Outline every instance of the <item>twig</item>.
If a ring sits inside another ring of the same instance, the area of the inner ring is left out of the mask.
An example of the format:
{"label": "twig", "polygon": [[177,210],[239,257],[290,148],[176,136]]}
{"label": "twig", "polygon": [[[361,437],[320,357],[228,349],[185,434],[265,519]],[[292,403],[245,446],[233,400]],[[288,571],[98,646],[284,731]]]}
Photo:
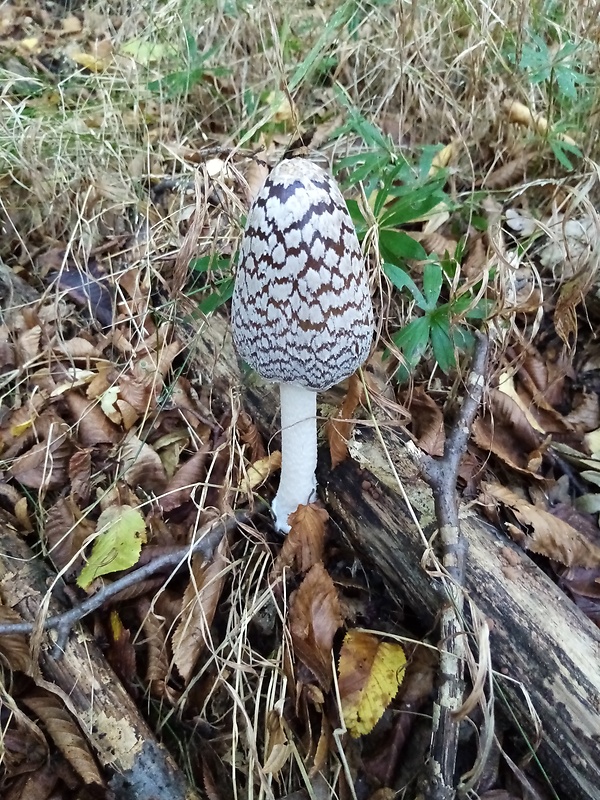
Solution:
{"label": "twig", "polygon": [[427,779],[424,794],[426,800],[449,800],[455,796],[454,777],[458,745],[459,723],[455,715],[462,705],[464,693],[464,667],[466,644],[462,627],[467,544],[461,535],[456,487],[461,460],[466,450],[471,428],[483,395],[488,349],[488,338],[481,333],[476,333],[477,340],[470,373],[467,380],[467,392],[451,432],[446,441],[442,458],[437,460],[425,455],[421,459],[421,469],[432,490],[443,555],[448,600],[441,613],[440,627],[441,634],[438,696],[434,704],[432,737]]}
{"label": "twig", "polygon": [[[0,623],[0,635],[30,634],[35,630],[46,630],[55,629],[58,634],[54,652],[55,658],[59,658],[66,646],[67,639],[74,624],[100,607],[115,595],[164,569],[177,567],[193,554],[201,554],[206,560],[210,559],[223,536],[235,528],[238,524],[248,522],[252,515],[249,511],[238,511],[235,515],[226,519],[221,518],[207,523],[199,532],[198,537],[193,544],[179,547],[159,557],[105,586],[95,594],[66,612],[44,619],[40,626],[38,622],[8,623]],[[261,510],[262,506],[257,504],[254,508],[254,513]]]}

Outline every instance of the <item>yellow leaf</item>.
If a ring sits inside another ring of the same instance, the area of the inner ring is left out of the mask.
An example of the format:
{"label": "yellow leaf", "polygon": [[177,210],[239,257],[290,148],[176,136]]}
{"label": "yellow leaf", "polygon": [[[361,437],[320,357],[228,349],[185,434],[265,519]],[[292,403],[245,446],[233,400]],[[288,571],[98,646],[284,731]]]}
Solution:
{"label": "yellow leaf", "polygon": [[84,52],[77,52],[70,54],[70,58],[78,64],[92,72],[98,73],[106,70],[110,63],[110,59],[105,57],[100,57]]}
{"label": "yellow leaf", "polygon": [[349,631],[346,635],[341,651],[338,669],[340,694],[343,718],[350,735],[355,738],[369,733],[374,727],[397,692],[403,678],[406,665],[406,658],[403,648],[397,644],[382,642],[376,637],[370,634],[358,631]]}
{"label": "yellow leaf", "polygon": [[167,57],[176,55],[176,48],[170,44],[153,41],[140,37],[132,39],[126,42],[121,46],[120,51],[123,54],[131,57],[139,64],[146,66],[151,63],[159,61]]}
{"label": "yellow leaf", "polygon": [[93,580],[102,575],[123,570],[133,566],[139,559],[142,543],[146,543],[146,527],[145,522],[139,510],[127,505],[121,506],[112,506],[103,511],[98,520],[96,528],[99,534],[95,540],[92,552],[87,563],[80,573],[77,583],[81,588],[87,588]]}

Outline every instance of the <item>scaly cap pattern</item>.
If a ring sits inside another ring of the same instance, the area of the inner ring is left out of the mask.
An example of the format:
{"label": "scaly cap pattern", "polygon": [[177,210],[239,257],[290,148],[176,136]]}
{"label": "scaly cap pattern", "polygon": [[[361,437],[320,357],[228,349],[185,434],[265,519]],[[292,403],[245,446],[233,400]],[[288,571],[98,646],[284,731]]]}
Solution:
{"label": "scaly cap pattern", "polygon": [[296,158],[283,161],[273,169],[251,206],[239,252],[232,304],[232,322],[234,342],[239,355],[265,379],[295,384],[318,391],[325,390],[352,374],[368,357],[373,335],[373,312],[361,249],[343,197],[333,177],[320,167],[304,159]]}

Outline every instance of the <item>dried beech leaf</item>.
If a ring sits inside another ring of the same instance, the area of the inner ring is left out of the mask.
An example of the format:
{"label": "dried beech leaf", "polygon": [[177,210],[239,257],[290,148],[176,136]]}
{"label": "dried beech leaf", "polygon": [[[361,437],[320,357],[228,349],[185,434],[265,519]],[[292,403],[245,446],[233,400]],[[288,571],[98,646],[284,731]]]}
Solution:
{"label": "dried beech leaf", "polygon": [[349,379],[347,392],[336,417],[329,420],[327,424],[327,430],[332,468],[336,467],[348,457],[348,448],[347,443],[350,438],[354,424],[352,417],[362,398],[363,387],[359,376],[355,373]]}
{"label": "dried beech leaf", "polygon": [[[71,571],[78,571],[83,563],[83,544],[95,530],[95,524],[88,517],[84,517],[76,504],[68,498],[61,498],[47,510],[43,532],[43,536],[45,540],[53,562],[59,570],[67,569],[68,564]],[[74,557],[79,553],[81,557],[74,561]]]}
{"label": "dried beech leaf", "polygon": [[227,544],[226,539],[223,539],[217,550],[213,561],[207,565],[202,563],[199,557],[195,556],[193,562],[192,575],[184,593],[182,603],[181,618],[172,639],[173,659],[182,678],[187,683],[206,644],[210,629],[223,588],[228,561],[225,555]]}
{"label": "dried beech leaf", "polygon": [[9,468],[12,477],[24,485],[39,491],[47,491],[62,488],[68,480],[68,463],[71,453],[71,447],[68,426],[62,422],[56,422],[49,426],[45,440],[36,444],[27,452],[17,458]]}
{"label": "dried beech leaf", "polygon": [[[32,658],[29,645],[28,637],[23,634],[7,634],[0,637],[0,648],[1,660],[9,666],[12,670],[23,672],[29,675],[32,665]],[[0,623],[21,623],[23,620],[19,613],[9,606],[4,605],[0,605]]]}
{"label": "dried beech leaf", "polygon": [[320,563],[313,566],[292,596],[290,604],[289,622],[295,656],[314,674],[322,688],[327,692],[330,688],[332,677],[331,665],[332,657],[331,653],[334,635],[343,622],[338,594],[331,577],[325,569]]}
{"label": "dried beech leaf", "polygon": [[281,468],[281,452],[277,450],[250,464],[247,469],[245,477],[240,485],[239,490],[245,494],[249,494],[264,483],[269,477],[272,474]]}
{"label": "dried beech leaf", "polygon": [[146,542],[146,525],[143,517],[139,510],[127,505],[109,507],[102,512],[97,522],[96,529],[99,535],[95,540],[92,551],[87,563],[82,570],[77,581],[78,585],[85,589],[99,576],[123,570],[132,566],[139,560],[142,544]]}
{"label": "dried beech leaf", "polygon": [[16,344],[17,353],[20,363],[24,364],[35,359],[40,353],[40,343],[42,331],[40,325],[36,325],[30,329],[25,331],[18,336]]}
{"label": "dried beech leaf", "polygon": [[325,529],[329,516],[325,510],[314,504],[302,505],[288,517],[291,528],[285,539],[282,547],[273,568],[273,577],[281,575],[284,568],[289,567],[301,574],[307,572],[314,565],[323,561]]}
{"label": "dried beech leaf", "polygon": [[237,419],[237,428],[238,434],[242,442],[248,446],[250,452],[249,456],[249,460],[253,462],[263,459],[266,455],[266,451],[262,437],[256,425],[250,416],[245,412],[241,412]]}
{"label": "dried beech leaf", "polygon": [[343,718],[350,734],[355,738],[370,732],[381,717],[389,704],[396,694],[403,679],[406,665],[406,657],[403,649],[400,645],[381,641],[371,634],[358,631],[349,631],[346,635],[341,651],[338,669],[339,677],[339,688]]}
{"label": "dried beech leaf", "polygon": [[75,770],[86,784],[96,784],[103,786],[104,782],[82,733],[72,716],[67,710],[62,702],[57,696],[45,692],[36,694],[30,694],[23,698],[24,704],[40,719],[56,745]]}
{"label": "dried beech leaf", "polygon": [[78,450],[69,461],[68,470],[69,478],[71,485],[71,493],[74,498],[85,503],[89,500],[91,493],[91,484],[90,486],[92,459],[90,450]]}
{"label": "dried beech leaf", "polygon": [[0,682],[0,704],[4,717],[2,727],[2,758],[3,778],[29,774],[39,771],[48,760],[49,754],[48,744],[44,735],[38,725],[27,716]]}
{"label": "dried beech leaf", "polygon": [[91,447],[98,444],[115,444],[121,437],[120,432],[107,418],[97,402],[88,400],[77,391],[71,391],[65,394],[64,398],[72,418],[77,423],[78,440],[85,447]]}
{"label": "dried beech leaf", "polygon": [[137,673],[135,649],[131,641],[131,634],[129,630],[125,628],[117,611],[112,610],[110,614],[110,623],[111,645],[107,653],[107,657],[111,665],[117,674],[126,684],[131,685]]}
{"label": "dried beech leaf", "polygon": [[512,398],[496,389],[491,389],[488,394],[489,410],[475,420],[472,429],[472,438],[479,447],[492,453],[513,469],[540,478],[541,476],[531,471],[529,454],[539,449],[543,443],[542,435],[531,426],[522,409]]}
{"label": "dried beech leaf", "polygon": [[139,603],[142,619],[142,629],[144,633],[144,640],[147,648],[146,655],[147,660],[146,679],[151,685],[152,694],[161,694],[157,689],[163,687],[169,673],[169,659],[166,641],[166,631],[167,627],[164,617],[159,616],[150,606],[149,602],[142,600]]}
{"label": "dried beech leaf", "polygon": [[121,449],[122,477],[130,487],[139,487],[145,490],[160,493],[164,490],[167,483],[167,477],[160,457],[153,447],[133,434],[129,434]]}
{"label": "dried beech leaf", "polygon": [[208,440],[196,453],[183,464],[168,483],[160,500],[160,506],[164,512],[168,512],[180,506],[189,500],[195,488],[205,474],[205,466],[207,457],[211,449],[211,444]]}
{"label": "dried beech leaf", "polygon": [[500,484],[482,484],[481,503],[486,504],[499,502],[511,509],[519,522],[527,528],[517,540],[522,547],[570,567],[584,567],[592,569],[600,567],[600,545],[592,541],[571,525],[545,510],[533,505]]}
{"label": "dried beech leaf", "polygon": [[265,744],[265,758],[263,769],[266,774],[277,776],[289,759],[292,752],[282,721],[280,713],[273,709],[269,712],[267,722],[267,732]]}
{"label": "dried beech leaf", "polygon": [[445,437],[444,420],[442,412],[433,398],[426,392],[422,386],[417,386],[411,394],[409,409],[411,416],[412,431],[420,448],[430,455],[435,456],[442,456],[444,452]]}

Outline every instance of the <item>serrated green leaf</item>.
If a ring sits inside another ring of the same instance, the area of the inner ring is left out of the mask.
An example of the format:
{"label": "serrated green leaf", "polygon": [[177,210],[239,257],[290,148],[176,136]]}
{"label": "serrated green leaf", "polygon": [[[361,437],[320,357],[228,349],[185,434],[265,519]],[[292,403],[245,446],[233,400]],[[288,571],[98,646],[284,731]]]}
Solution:
{"label": "serrated green leaf", "polygon": [[78,586],[85,589],[99,576],[127,569],[136,564],[139,559],[142,544],[146,542],[146,524],[140,511],[130,506],[111,506],[101,513],[96,526],[99,534],[94,543],[91,555],[82,570],[77,580]]}
{"label": "serrated green leaf", "polygon": [[425,299],[413,280],[408,273],[400,267],[389,263],[383,263],[383,270],[384,273],[395,287],[399,290],[407,289],[412,295],[415,302],[419,308],[426,311],[426,304]]}
{"label": "serrated green leaf", "polygon": [[441,370],[447,375],[456,365],[456,359],[452,337],[450,335],[450,324],[447,317],[441,317],[432,321],[431,326],[430,334],[433,352],[435,358]]}
{"label": "serrated green leaf", "polygon": [[430,330],[430,320],[428,316],[424,316],[412,321],[402,329],[393,334],[392,339],[395,344],[402,352],[406,360],[411,366],[415,366],[425,351],[429,342]]}
{"label": "serrated green leaf", "polygon": [[443,282],[443,271],[440,265],[436,264],[428,263],[425,266],[423,276],[423,292],[427,306],[427,310],[434,310],[439,299]]}

